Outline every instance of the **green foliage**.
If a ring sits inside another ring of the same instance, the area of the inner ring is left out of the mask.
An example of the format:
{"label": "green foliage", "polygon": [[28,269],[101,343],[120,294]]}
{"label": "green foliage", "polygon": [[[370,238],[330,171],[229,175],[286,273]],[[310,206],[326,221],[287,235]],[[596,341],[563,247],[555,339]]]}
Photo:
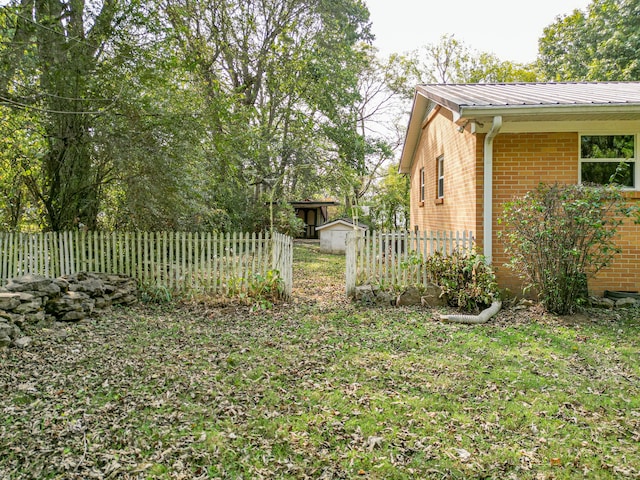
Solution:
{"label": "green foliage", "polygon": [[[359,100],[358,76],[371,59],[360,52],[359,42],[371,40],[368,12],[361,0],[302,2],[295,0],[245,0],[180,2],[100,2],[95,5],[70,0],[33,2],[11,1],[0,10],[0,138],[10,139],[0,145],[0,224],[13,230],[33,222],[41,229],[64,230],[83,225],[91,229],[193,230],[250,230],[255,223],[252,205],[267,189],[277,201],[323,194],[332,174],[333,152],[345,152],[346,161],[359,163],[365,144],[356,132],[352,106]],[[295,219],[275,219],[295,231]]]}
{"label": "green foliage", "polygon": [[576,10],[571,14],[559,18],[544,30],[544,35],[539,41],[538,67],[546,80],[553,81],[588,80],[596,81],[611,80],[625,81],[640,80],[640,64],[637,53],[640,49],[640,38],[638,20],[640,16],[640,2],[636,0],[594,0],[585,11]]}
{"label": "green foliage", "polygon": [[469,253],[457,250],[449,254],[436,252],[424,260],[424,267],[428,272],[432,282],[442,288],[444,294],[448,300],[449,305],[469,311],[476,311],[481,310],[491,304],[498,294],[495,274],[483,255],[473,252]]}
{"label": "green foliage", "polygon": [[624,218],[632,215],[635,209],[626,204],[619,188],[614,185],[605,186],[579,185],[548,185],[540,184],[537,189],[506,204],[503,215],[498,221],[505,226],[499,234],[506,242],[506,253],[511,257],[507,266],[526,281],[526,289],[535,289],[547,311],[559,314],[568,314],[574,312],[586,295],[587,280],[609,264],[620,248],[615,241],[616,233]]}
{"label": "green foliage", "polygon": [[143,284],[140,288],[140,299],[143,303],[162,304],[171,304],[174,300],[174,296],[170,290],[165,286],[150,284]]}
{"label": "green foliage", "polygon": [[274,228],[275,230],[288,236],[295,237],[302,233],[305,228],[305,224],[303,220],[295,214],[295,210],[290,204],[286,204],[286,208],[280,208],[274,218]]}
{"label": "green foliage", "polygon": [[253,302],[253,310],[263,310],[271,308],[275,302],[283,298],[284,292],[284,283],[278,270],[268,270],[265,275],[260,274],[256,274],[249,280],[247,290],[247,295]]}
{"label": "green foliage", "polygon": [[438,43],[426,45],[412,54],[415,67],[415,74],[418,79],[417,83],[476,83],[537,81],[537,73],[533,65],[525,65],[509,61],[501,61],[492,53],[474,51],[462,42],[456,39],[454,35],[443,35]]}
{"label": "green foliage", "polygon": [[376,186],[374,192],[370,201],[372,213],[371,213],[375,226],[380,229],[387,230],[408,229],[410,216],[409,193],[409,176],[399,174],[397,165],[393,164],[387,168],[384,176]]}
{"label": "green foliage", "polygon": [[414,251],[407,260],[401,264],[401,268],[408,269],[418,268],[422,271],[426,271],[430,281],[441,288],[443,293],[446,297],[450,306],[469,311],[478,311],[490,305],[498,295],[497,285],[494,273],[490,265],[488,265],[484,256],[475,252],[467,252],[457,250],[448,254],[437,251],[426,258]]}
{"label": "green foliage", "polygon": [[250,304],[252,310],[266,310],[272,308],[275,302],[283,298],[284,292],[284,283],[278,270],[268,270],[265,274],[257,273],[248,278],[239,277],[228,280],[227,285],[227,296],[236,298],[245,303]]}
{"label": "green foliage", "polygon": [[[295,238],[304,231],[305,225],[304,221],[295,215],[295,210],[291,204],[286,202],[275,202],[267,204],[264,202],[258,202],[249,207],[251,221],[249,230],[256,231],[270,231],[273,226],[273,230]],[[273,224],[270,216],[273,215]]]}

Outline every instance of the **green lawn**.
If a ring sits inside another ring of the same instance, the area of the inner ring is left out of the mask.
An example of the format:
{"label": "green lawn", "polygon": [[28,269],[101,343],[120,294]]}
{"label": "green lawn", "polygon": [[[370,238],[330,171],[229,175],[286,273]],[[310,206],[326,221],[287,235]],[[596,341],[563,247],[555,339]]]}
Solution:
{"label": "green lawn", "polygon": [[375,479],[432,478],[562,479],[567,478],[639,478],[640,470],[640,312],[631,310],[606,314],[591,312],[567,319],[544,316],[529,310],[504,310],[487,325],[469,326],[438,323],[436,312],[420,308],[384,309],[355,306],[343,299],[343,257],[320,255],[308,246],[296,248],[296,291],[293,301],[266,311],[251,312],[248,307],[215,307],[199,305],[165,308],[146,306],[116,310],[89,323],[34,333],[34,344],[25,350],[0,350],[0,479],[63,478],[167,479],[172,478],[352,478]]}

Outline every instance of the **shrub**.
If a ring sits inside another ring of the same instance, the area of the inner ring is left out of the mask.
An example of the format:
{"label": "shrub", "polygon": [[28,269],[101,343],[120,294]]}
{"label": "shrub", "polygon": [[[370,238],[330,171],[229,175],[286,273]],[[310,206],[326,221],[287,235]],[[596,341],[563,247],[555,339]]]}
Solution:
{"label": "shrub", "polygon": [[507,266],[526,282],[525,291],[532,288],[537,292],[544,307],[550,312],[563,315],[573,313],[585,298],[587,280],[608,264],[620,250],[614,241],[617,230],[623,219],[631,215],[632,209],[625,204],[620,188],[613,186],[573,185],[548,185],[540,184],[536,190],[529,192],[524,196],[506,204],[503,215],[498,222],[505,225],[500,235],[506,242],[505,252],[511,257]]}
{"label": "shrub", "polygon": [[265,275],[260,274],[256,274],[248,281],[247,296],[252,299],[254,303],[253,307],[254,311],[258,309],[263,310],[273,307],[274,302],[284,297],[284,282],[278,270],[268,270]]}
{"label": "shrub", "polygon": [[448,300],[448,305],[470,311],[477,311],[489,306],[497,295],[497,285],[494,272],[483,255],[474,252],[468,253],[457,250],[447,255],[436,252],[423,261],[423,266],[427,271],[431,281],[442,289]]}

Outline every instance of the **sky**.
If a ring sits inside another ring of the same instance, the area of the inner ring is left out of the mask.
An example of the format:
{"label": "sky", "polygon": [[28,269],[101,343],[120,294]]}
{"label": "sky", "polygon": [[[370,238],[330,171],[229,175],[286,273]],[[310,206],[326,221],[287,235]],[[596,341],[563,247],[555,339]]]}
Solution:
{"label": "sky", "polygon": [[452,35],[472,50],[494,53],[500,60],[527,63],[536,60],[538,40],[543,34],[543,29],[555,21],[557,16],[569,14],[576,8],[583,10],[590,4],[590,0],[372,0],[365,0],[370,12],[373,32],[376,37],[374,44],[383,56],[393,53],[401,53],[414,50],[423,45],[438,43],[443,35]]}

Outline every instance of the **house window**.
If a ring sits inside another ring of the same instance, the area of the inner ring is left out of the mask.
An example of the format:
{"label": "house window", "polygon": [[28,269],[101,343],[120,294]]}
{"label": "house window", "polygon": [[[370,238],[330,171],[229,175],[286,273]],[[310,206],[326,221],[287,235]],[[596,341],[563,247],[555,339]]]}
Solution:
{"label": "house window", "polygon": [[444,156],[437,157],[437,198],[440,199],[444,198]]}
{"label": "house window", "polygon": [[636,166],[635,135],[580,135],[580,180],[584,183],[604,184],[617,183],[623,187],[636,188]]}
{"label": "house window", "polygon": [[420,172],[420,201],[423,202],[425,201],[425,169],[421,167]]}

